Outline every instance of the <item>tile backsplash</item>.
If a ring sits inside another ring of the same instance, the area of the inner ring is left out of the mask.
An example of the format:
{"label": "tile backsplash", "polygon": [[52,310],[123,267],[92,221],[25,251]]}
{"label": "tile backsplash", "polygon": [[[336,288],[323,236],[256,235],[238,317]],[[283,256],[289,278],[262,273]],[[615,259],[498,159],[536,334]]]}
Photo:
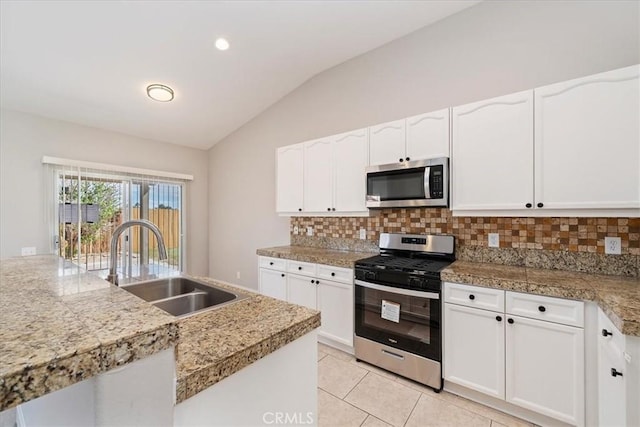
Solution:
{"label": "tile backsplash", "polygon": [[[640,259],[640,218],[513,217],[476,217],[452,216],[451,210],[443,208],[396,208],[374,211],[370,217],[292,217],[290,223],[291,244],[341,249],[370,251],[377,249],[379,234],[383,232],[420,234],[451,234],[456,237],[457,259],[582,271],[590,271],[637,276]],[[621,256],[604,255],[604,240],[606,236],[621,237]],[[500,249],[488,248],[488,233],[499,233]],[[359,240],[359,230],[366,229],[366,241]],[[305,236],[307,227],[313,227],[313,237]],[[595,262],[600,267],[592,268]],[[298,227],[298,234],[293,232]]]}

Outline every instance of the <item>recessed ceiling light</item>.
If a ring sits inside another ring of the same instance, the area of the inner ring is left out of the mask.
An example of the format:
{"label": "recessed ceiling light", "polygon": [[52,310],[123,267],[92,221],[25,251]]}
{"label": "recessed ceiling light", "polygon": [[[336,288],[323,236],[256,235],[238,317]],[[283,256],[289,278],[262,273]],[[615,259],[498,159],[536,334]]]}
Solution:
{"label": "recessed ceiling light", "polygon": [[173,100],[174,96],[173,90],[169,87],[165,85],[159,84],[152,84],[147,87],[147,93],[150,98],[157,101],[162,102],[167,102]]}
{"label": "recessed ceiling light", "polygon": [[222,51],[229,49],[230,45],[228,41],[224,38],[218,38],[215,42],[215,44],[216,48]]}

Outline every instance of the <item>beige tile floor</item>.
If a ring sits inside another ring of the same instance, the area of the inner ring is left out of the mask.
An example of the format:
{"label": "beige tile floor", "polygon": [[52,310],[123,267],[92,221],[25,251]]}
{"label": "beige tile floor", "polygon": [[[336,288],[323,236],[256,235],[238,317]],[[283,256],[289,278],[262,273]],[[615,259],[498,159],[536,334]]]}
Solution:
{"label": "beige tile floor", "polygon": [[318,423],[320,427],[385,427],[389,426],[404,427],[458,426],[471,427],[532,427],[532,424],[517,418],[443,391],[438,394],[431,389],[383,370],[362,362],[357,362],[353,356],[319,343],[318,352],[318,409],[319,415]]}

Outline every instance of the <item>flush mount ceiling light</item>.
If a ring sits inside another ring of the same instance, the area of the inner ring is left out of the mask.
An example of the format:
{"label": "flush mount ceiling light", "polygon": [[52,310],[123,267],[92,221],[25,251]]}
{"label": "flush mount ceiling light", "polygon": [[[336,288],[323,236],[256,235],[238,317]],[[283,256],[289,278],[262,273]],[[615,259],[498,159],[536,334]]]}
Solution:
{"label": "flush mount ceiling light", "polygon": [[218,50],[224,51],[228,49],[229,49],[230,45],[228,41],[224,38],[219,38],[215,41],[215,45]]}
{"label": "flush mount ceiling light", "polygon": [[161,102],[167,102],[173,100],[174,96],[173,90],[169,87],[165,85],[159,84],[153,84],[148,86],[146,90],[149,97],[154,100]]}

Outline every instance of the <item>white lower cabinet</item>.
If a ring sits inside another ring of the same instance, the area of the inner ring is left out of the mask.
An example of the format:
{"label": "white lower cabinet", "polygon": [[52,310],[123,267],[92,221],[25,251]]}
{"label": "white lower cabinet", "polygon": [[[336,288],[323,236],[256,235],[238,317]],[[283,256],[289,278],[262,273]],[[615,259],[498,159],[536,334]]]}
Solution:
{"label": "white lower cabinet", "polygon": [[597,369],[598,391],[598,425],[605,427],[630,426],[636,427],[640,425],[640,337],[636,336],[623,335],[604,313],[600,308],[598,314],[598,329],[592,332],[597,338]]}
{"label": "white lower cabinet", "polygon": [[584,425],[584,331],[580,328],[515,316],[507,315],[506,340],[506,401],[531,410],[574,425]]}
{"label": "white lower cabinet", "polygon": [[281,271],[264,268],[260,268],[259,273],[259,281],[260,293],[278,299],[286,301],[287,299],[287,283],[286,274]]}
{"label": "white lower cabinet", "polygon": [[[505,293],[505,298],[496,298],[497,304],[491,304],[492,310],[473,307],[461,296],[465,292],[475,297],[478,292],[478,287],[449,283],[445,283],[444,326],[444,379],[451,382],[518,406],[573,425],[584,425],[585,402],[584,381],[584,321],[581,308],[582,302],[538,296],[507,291],[490,290]],[[546,320],[562,318],[568,311],[578,313],[570,319],[577,326],[556,323]],[[530,318],[511,314],[526,312],[530,306],[536,307]],[[505,305],[499,305],[501,301],[506,301]]]}
{"label": "white lower cabinet", "polygon": [[343,349],[347,350],[353,347],[354,319],[354,304],[353,269],[261,256],[259,262],[260,292],[265,295],[320,311],[321,315],[321,326],[318,332],[318,336],[337,344]]}
{"label": "white lower cabinet", "polygon": [[447,303],[445,303],[444,314],[445,319],[444,326],[445,345],[444,360],[444,377],[449,380],[499,399],[504,399],[505,393],[505,355],[504,314]]}
{"label": "white lower cabinet", "polygon": [[287,289],[287,301],[291,303],[304,306],[315,310],[317,306],[317,288],[316,279],[305,276],[290,274],[288,278]]}
{"label": "white lower cabinet", "polygon": [[354,313],[353,309],[354,305],[353,285],[323,279],[319,281],[318,290],[318,302],[317,309],[321,311],[322,323],[319,334],[324,337],[349,347],[353,347],[354,321]]}

